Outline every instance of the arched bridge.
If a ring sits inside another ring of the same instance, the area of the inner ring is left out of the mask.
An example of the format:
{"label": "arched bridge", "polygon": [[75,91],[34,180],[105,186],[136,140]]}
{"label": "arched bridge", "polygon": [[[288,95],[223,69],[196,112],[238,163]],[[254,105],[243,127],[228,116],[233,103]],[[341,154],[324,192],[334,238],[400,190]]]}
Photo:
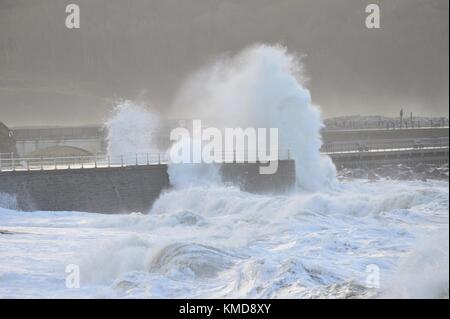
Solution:
{"label": "arched bridge", "polygon": [[[69,152],[71,156],[73,152],[81,154],[93,154],[104,153],[106,149],[106,145],[105,132],[101,126],[87,126],[83,127],[41,127],[15,128],[12,130],[16,144],[17,155],[20,157],[29,157],[34,155],[45,156],[49,156],[54,153]],[[47,154],[49,151],[51,154]]]}

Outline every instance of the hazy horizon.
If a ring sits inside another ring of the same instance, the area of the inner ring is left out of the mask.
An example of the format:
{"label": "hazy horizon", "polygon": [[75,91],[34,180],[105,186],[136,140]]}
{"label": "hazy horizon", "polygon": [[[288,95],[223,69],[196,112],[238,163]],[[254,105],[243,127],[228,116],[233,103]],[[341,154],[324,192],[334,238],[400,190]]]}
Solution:
{"label": "hazy horizon", "polygon": [[[448,0],[395,0],[389,1],[331,0],[284,0],[275,2],[267,0],[221,1],[215,0],[157,1],[77,0],[81,10],[81,29],[69,30],[65,28],[65,6],[71,2],[51,0],[0,0],[0,120],[9,126],[30,126],[41,125],[58,126],[95,124],[103,122],[117,99],[138,99],[144,101],[162,114],[168,113],[173,100],[186,77],[223,55],[232,55],[256,43],[279,44],[286,46],[289,52],[304,56],[305,75],[309,78],[306,85],[311,91],[313,102],[321,107],[325,118],[348,115],[372,115],[397,116],[400,108],[419,116],[448,117],[449,90],[448,64]],[[375,2],[381,6],[381,30],[370,30],[364,26],[366,5]]]}

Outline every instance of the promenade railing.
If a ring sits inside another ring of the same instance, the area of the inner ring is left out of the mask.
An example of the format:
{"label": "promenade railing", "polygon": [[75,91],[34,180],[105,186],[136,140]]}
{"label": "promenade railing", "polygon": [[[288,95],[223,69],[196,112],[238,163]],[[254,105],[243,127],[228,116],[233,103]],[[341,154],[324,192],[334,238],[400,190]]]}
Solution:
{"label": "promenade railing", "polygon": [[[0,171],[21,171],[44,170],[79,169],[97,168],[120,167],[149,165],[168,164],[170,156],[168,152],[162,152],[160,153],[130,153],[119,155],[114,155],[100,154],[89,156],[69,156],[47,157],[15,157],[13,153],[0,154]],[[229,163],[238,162],[242,163],[249,162],[253,162],[258,158],[250,156],[247,152],[240,152],[234,151],[232,152],[225,152],[218,154],[215,158],[214,162],[225,163]],[[289,149],[277,150],[277,159],[290,159],[291,155]]]}
{"label": "promenade railing", "polygon": [[[85,156],[69,156],[37,157],[18,157],[11,153],[0,153],[0,171],[21,171],[44,170],[76,169],[100,168],[168,164],[170,157],[168,152],[154,153],[129,153],[118,155],[101,154]],[[338,143],[326,144],[322,146],[321,152],[330,155],[342,153],[377,152],[423,150],[428,150],[433,149],[440,150],[449,148],[449,143],[448,138],[444,139],[431,139],[427,141],[423,140],[419,143],[416,141],[390,141],[385,143],[381,142],[361,143]],[[217,155],[218,159],[213,162],[224,163],[231,163],[235,162],[242,163],[247,163],[255,162],[256,158],[249,156],[248,151],[237,151],[225,152]],[[278,160],[283,160],[295,158],[294,154],[288,147],[283,147],[275,151]]]}

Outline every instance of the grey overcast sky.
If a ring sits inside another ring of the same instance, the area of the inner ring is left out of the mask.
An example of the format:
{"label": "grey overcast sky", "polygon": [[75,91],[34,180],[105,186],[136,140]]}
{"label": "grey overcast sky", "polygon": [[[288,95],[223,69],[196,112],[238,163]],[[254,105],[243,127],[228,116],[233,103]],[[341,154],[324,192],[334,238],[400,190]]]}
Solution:
{"label": "grey overcast sky", "polygon": [[[449,90],[449,0],[226,0],[0,0],[0,120],[11,126],[26,125],[74,125],[100,123],[107,115],[115,99],[145,97],[163,113],[185,77],[223,53],[233,53],[255,43],[283,44],[292,52],[306,55],[304,60],[313,100],[322,107],[325,117],[356,114],[375,114],[395,116],[401,107],[418,115],[448,116]],[[365,26],[365,6],[370,3],[378,3],[381,8],[381,30],[368,30]],[[76,2],[81,8],[81,28],[76,30],[65,29],[65,5]]]}

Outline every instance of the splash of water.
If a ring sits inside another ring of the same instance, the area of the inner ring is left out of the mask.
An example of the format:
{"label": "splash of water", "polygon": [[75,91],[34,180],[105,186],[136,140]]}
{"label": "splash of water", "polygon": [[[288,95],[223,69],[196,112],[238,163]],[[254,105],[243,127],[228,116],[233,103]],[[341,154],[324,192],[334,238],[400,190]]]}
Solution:
{"label": "splash of water", "polygon": [[[279,128],[279,151],[288,150],[291,157],[295,160],[297,184],[303,190],[318,191],[336,181],[335,168],[330,158],[320,153],[321,141],[320,131],[323,126],[319,108],[312,104],[310,93],[303,85],[300,60],[295,55],[288,53],[286,48],[279,46],[257,45],[245,50],[233,57],[222,59],[191,76],[184,84],[178,94],[173,107],[173,112],[179,116],[187,111],[190,118],[204,119],[208,123],[222,129],[226,127]],[[113,155],[121,155],[129,153],[144,153],[157,151],[155,139],[158,129],[158,118],[142,105],[126,101],[117,106],[113,117],[105,123],[108,130],[108,154]],[[180,176],[182,169],[188,169],[187,176],[195,172],[189,166],[183,165],[171,170],[179,172],[175,175]]]}
{"label": "splash of water", "polygon": [[159,120],[158,116],[151,112],[145,105],[134,103],[131,101],[127,100],[118,104],[115,108],[111,117],[104,124],[108,132],[107,141],[107,150],[109,155],[114,156],[141,153],[158,153],[157,139]]}
{"label": "splash of water", "polygon": [[[190,162],[190,154],[181,154],[184,159],[184,163],[175,163],[169,162],[168,171],[169,178],[171,185],[177,188],[183,188],[194,187],[200,185],[205,185],[216,186],[221,184],[221,177],[219,165],[212,163],[214,164],[199,163],[195,164]],[[201,153],[201,140],[194,144],[191,138],[187,137],[177,142],[172,146],[171,150],[176,149],[179,144],[186,143],[189,145],[193,145],[193,152]]]}
{"label": "splash of water", "polygon": [[322,143],[320,131],[323,126],[319,108],[312,104],[310,93],[303,85],[301,75],[302,65],[297,57],[287,52],[286,48],[279,46],[258,45],[249,48],[235,56],[227,59],[223,59],[191,76],[183,86],[174,104],[174,109],[178,114],[184,112],[187,108],[191,117],[203,119],[217,127],[254,127],[278,128],[280,149],[289,149],[296,163],[297,184],[303,189],[314,191],[320,190],[335,181],[335,168],[328,156],[324,156],[319,152]]}

